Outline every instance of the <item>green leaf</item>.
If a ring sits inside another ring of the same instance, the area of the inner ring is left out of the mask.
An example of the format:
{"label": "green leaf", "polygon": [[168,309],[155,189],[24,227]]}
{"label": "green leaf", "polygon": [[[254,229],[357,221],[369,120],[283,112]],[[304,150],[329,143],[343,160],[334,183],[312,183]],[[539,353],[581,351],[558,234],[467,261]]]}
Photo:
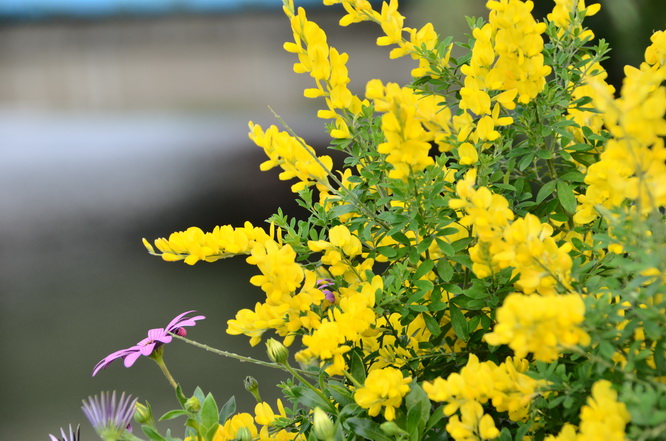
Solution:
{"label": "green leaf", "polygon": [[454,331],[457,336],[462,340],[466,342],[469,338],[469,334],[467,325],[467,321],[464,315],[456,305],[450,302],[449,307],[451,318],[451,323]]}
{"label": "green leaf", "polygon": [[217,427],[219,424],[219,411],[213,395],[209,393],[206,397],[204,401],[199,415],[200,419],[199,423],[201,431],[205,436],[206,441],[211,441],[213,438],[205,435],[212,429]]}
{"label": "green leaf", "polygon": [[534,159],[535,153],[531,153],[526,155],[520,160],[518,164],[518,168],[520,171],[524,171],[532,162]]}
{"label": "green leaf", "polygon": [[148,425],[141,425],[142,429],[144,433],[150,440],[155,441],[166,441],[166,439],[160,435],[157,431],[150,426]]}
{"label": "green leaf", "polygon": [[391,259],[397,256],[398,252],[394,247],[390,246],[382,246],[375,249],[380,254],[390,259]]}
{"label": "green leaf", "polygon": [[570,217],[565,214],[561,213],[554,213],[549,216],[550,219],[557,222],[564,222],[568,221],[569,218]]}
{"label": "green leaf", "polygon": [[584,174],[577,171],[572,171],[559,176],[559,179],[568,182],[584,182],[585,175]]}
{"label": "green leaf", "polygon": [[554,180],[548,182],[542,186],[537,194],[536,199],[536,203],[539,204],[544,200],[550,195],[552,194],[558,181]]}
{"label": "green leaf", "polygon": [[417,269],[414,274],[414,279],[417,280],[421,278],[427,274],[433,269],[435,264],[432,260],[428,259],[421,263]]}
{"label": "green leaf", "polygon": [[422,432],[425,424],[421,419],[421,410],[423,406],[420,402],[416,402],[411,406],[407,406],[408,409],[406,427],[410,441],[420,441]]}
{"label": "green leaf", "polygon": [[219,413],[219,418],[218,420],[220,424],[224,424],[236,411],[236,403],[235,396],[231,396],[227,402],[223,406]]}
{"label": "green leaf", "polygon": [[364,364],[362,359],[358,352],[354,350],[351,357],[351,367],[350,369],[352,377],[358,381],[359,383],[364,384],[366,377],[366,373]]}
{"label": "green leaf", "polygon": [[453,242],[451,245],[454,249],[456,252],[466,248],[469,244],[475,240],[476,239],[472,237],[468,237],[466,238],[460,239]]}
{"label": "green leaf", "polygon": [[400,232],[397,232],[393,234],[392,233],[391,237],[398,242],[404,245],[408,246],[412,245],[410,240],[404,233]]}
{"label": "green leaf", "polygon": [[362,438],[375,441],[393,441],[393,438],[385,434],[381,429],[379,424],[374,421],[364,418],[357,417],[347,418],[345,422],[353,432]]}
{"label": "green leaf", "polygon": [[189,413],[188,412],[182,409],[177,409],[175,410],[169,411],[167,412],[159,418],[159,422],[160,421],[170,420],[181,416],[185,416]]}
{"label": "green leaf", "polygon": [[341,383],[329,380],[328,385],[328,389],[332,398],[341,406],[346,406],[350,404],[355,403],[352,392],[346,387]]}
{"label": "green leaf", "polygon": [[414,380],[410,385],[410,391],[405,398],[405,403],[408,410],[407,415],[407,422],[406,429],[410,436],[410,441],[417,441],[421,440],[426,424],[430,416],[431,403],[427,395],[420,385]]}
{"label": "green leaf", "polygon": [[568,184],[563,181],[557,181],[557,189],[558,199],[565,210],[569,213],[574,213],[576,209],[577,205],[576,199],[573,192],[572,188]]}
{"label": "green leaf", "polygon": [[188,398],[185,396],[180,385],[178,384],[176,388],[176,395],[178,400],[182,407],[183,406],[184,406]]}
{"label": "green leaf", "polygon": [[455,254],[455,249],[451,244],[446,241],[439,238],[437,238],[436,241],[440,249],[445,256],[451,256]]}
{"label": "green leaf", "polygon": [[437,267],[437,272],[441,280],[445,282],[449,282],[453,276],[454,270],[452,266],[447,259],[442,258],[438,260]]}
{"label": "green leaf", "polygon": [[436,337],[440,335],[441,331],[441,327],[438,321],[430,315],[428,314],[423,314],[423,317],[428,330]]}

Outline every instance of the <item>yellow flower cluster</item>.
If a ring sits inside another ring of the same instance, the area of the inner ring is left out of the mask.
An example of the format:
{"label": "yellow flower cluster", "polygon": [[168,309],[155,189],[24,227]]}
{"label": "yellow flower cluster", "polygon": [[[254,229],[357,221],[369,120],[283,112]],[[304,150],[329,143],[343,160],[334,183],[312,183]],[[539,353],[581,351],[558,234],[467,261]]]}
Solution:
{"label": "yellow flower cluster", "polygon": [[388,83],[385,87],[380,80],[371,80],[366,86],[366,96],[374,101],[375,110],[382,113],[382,130],[387,140],[376,147],[378,152],[387,155],[386,159],[393,167],[388,176],[393,179],[405,179],[412,173],[416,173],[435,163],[429,155],[431,141],[436,143],[441,151],[449,151],[452,147],[449,139],[451,132],[451,111],[442,104],[445,98],[435,95],[416,95],[412,89],[407,87],[401,87],[394,83]]}
{"label": "yellow flower cluster", "polygon": [[341,375],[347,367],[343,355],[351,349],[351,344],[358,345],[366,333],[370,332],[377,319],[374,309],[376,292],[383,289],[383,281],[380,276],[375,276],[371,282],[363,282],[340,288],[338,294],[340,298],[333,307],[328,309],[328,317],[323,318],[321,322],[312,333],[303,336],[302,341],[305,348],[295,355],[296,360],[304,364],[308,364],[318,360],[321,367],[327,365],[325,370],[330,375]]}
{"label": "yellow flower cluster", "polygon": [[[419,62],[419,66],[411,71],[412,77],[419,77],[427,75],[438,78],[435,72],[448,67],[452,44],[441,52],[438,47],[439,40],[431,22],[425,25],[420,29],[404,27],[404,17],[398,11],[398,0],[392,0],[382,3],[381,12],[375,11],[368,0],[324,0],[324,5],[342,4],[347,13],[338,23],[342,26],[365,21],[372,21],[379,24],[386,35],[377,38],[377,46],[386,46],[394,44],[399,46],[391,50],[390,57],[393,59],[408,55]],[[422,51],[431,53],[432,57],[425,57]],[[403,37],[404,32],[408,34],[408,39]]]}
{"label": "yellow flower cluster", "polygon": [[505,197],[493,193],[486,187],[473,188],[477,171],[473,168],[456,184],[456,192],[459,198],[449,200],[449,207],[461,211],[460,224],[472,228],[472,234],[478,237],[478,243],[468,249],[473,263],[472,269],[477,277],[484,278],[492,275],[505,268],[510,267],[514,268],[514,275],[519,274],[519,278],[515,283],[516,287],[528,294],[534,292],[547,295],[556,293],[558,283],[566,287],[570,279],[572,260],[568,253],[572,244],[566,243],[559,247],[552,236],[554,230],[549,224],[541,223],[538,218],[530,214],[513,221],[514,216]]}
{"label": "yellow flower cluster", "polygon": [[631,419],[631,417],[624,404],[617,399],[617,392],[612,389],[612,384],[606,380],[598,380],[592,387],[592,395],[588,397],[586,405],[582,406],[580,414],[580,426],[577,434],[575,427],[569,424],[565,425],[557,436],[548,436],[545,441],[626,441],[625,428]]}
{"label": "yellow flower cluster", "polygon": [[319,118],[335,120],[336,129],[331,132],[331,136],[335,138],[349,138],[350,134],[346,118],[346,112],[356,115],[361,111],[363,102],[348,89],[347,85],[350,81],[346,65],[348,58],[347,53],[339,53],[335,48],[328,45],[325,32],[314,22],[308,20],[304,9],[300,6],[297,11],[294,6],[293,0],[286,0],[283,10],[290,20],[294,38],[294,42],[288,42],[284,44],[285,50],[298,55],[299,62],[294,65],[294,71],[298,73],[308,73],[315,80],[316,88],[305,89],[305,96],[310,98],[325,97],[327,109],[318,111]]}
{"label": "yellow flower cluster", "polygon": [[380,369],[374,370],[369,373],[364,383],[363,387],[358,389],[354,394],[354,398],[357,404],[363,408],[368,409],[369,416],[377,416],[383,410],[384,418],[388,421],[394,420],[396,415],[395,409],[400,407],[403,398],[410,390],[409,384],[413,379],[410,377],[403,377],[401,370],[391,367],[388,367]]}
{"label": "yellow flower cluster", "polygon": [[575,345],[587,346],[590,342],[590,337],[580,326],[584,319],[585,307],[582,298],[577,294],[542,296],[536,294],[525,295],[515,293],[507,296],[502,306],[498,309],[496,318],[497,322],[492,333],[485,334],[484,339],[492,345],[508,344],[514,352],[517,357],[523,358],[529,353],[533,353],[536,360],[547,362],[556,360],[562,350]]}
{"label": "yellow flower cluster", "polygon": [[[369,366],[369,371],[390,366],[402,367],[414,358],[427,352],[418,345],[429,341],[431,334],[427,328],[422,314],[420,314],[405,327],[400,323],[401,315],[393,312],[388,318],[383,316],[378,318],[374,330],[366,333],[363,337],[363,352],[367,357],[375,353],[374,362]],[[386,329],[391,329],[393,333],[381,333]],[[396,335],[404,337],[399,339]]]}
{"label": "yellow flower cluster", "polygon": [[645,59],[639,69],[627,66],[620,98],[614,99],[609,93],[600,93],[594,104],[602,113],[605,125],[613,136],[608,142],[599,160],[588,168],[585,182],[588,186],[585,193],[578,196],[579,205],[574,220],[581,225],[591,222],[599,215],[594,207],[600,206],[610,209],[621,206],[627,200],[635,202],[634,208],[638,214],[643,215],[666,205],[666,151],[663,138],[666,134],[666,87],[662,85],[666,78],[666,66],[663,62],[666,51],[666,38],[663,31],[658,31],[650,38],[653,44],[646,50]]}
{"label": "yellow flower cluster", "polygon": [[[297,432],[289,432],[283,429],[277,431],[271,426],[277,417],[286,418],[286,413],[282,403],[278,398],[277,402],[278,410],[278,414],[275,414],[270,405],[265,402],[258,403],[255,407],[255,417],[248,413],[240,413],[233,416],[227,420],[224,424],[219,426],[213,438],[213,441],[229,441],[240,439],[239,431],[248,431],[252,440],[263,441],[305,441],[305,437]],[[261,426],[258,430],[257,425]]]}
{"label": "yellow flower cluster", "polygon": [[[551,71],[550,67],[545,65],[542,52],[544,43],[541,34],[545,31],[546,25],[535,21],[531,13],[533,6],[532,1],[508,0],[495,1],[491,0],[485,4],[490,9],[489,22],[482,27],[473,30],[474,43],[470,63],[461,67],[461,71],[465,75],[464,84],[460,91],[460,108],[465,111],[454,119],[459,141],[481,142],[487,145],[499,137],[496,126],[513,124],[512,117],[500,117],[500,105],[507,109],[515,109],[515,100],[524,104],[535,98],[545,85],[545,78]],[[463,164],[473,163],[469,146],[465,145],[466,150],[459,155],[465,158]],[[475,125],[473,114],[479,118]]]}
{"label": "yellow flower cluster", "polygon": [[262,227],[254,227],[250,222],[246,222],[243,227],[235,228],[229,225],[215,227],[212,232],[203,232],[199,227],[190,227],[186,231],[174,232],[168,238],[159,238],[154,241],[154,247],[144,238],[143,243],[151,255],[161,256],[165,261],[183,261],[191,266],[199,261],[212,262],[239,254],[249,254],[254,247],[275,239],[275,232],[272,225],[268,234]]}
{"label": "yellow flower cluster", "polygon": [[491,415],[483,413],[483,405],[490,403],[498,412],[508,412],[508,417],[513,421],[523,421],[527,416],[531,400],[538,394],[538,388],[545,386],[545,382],[535,380],[522,373],[528,369],[528,361],[509,357],[499,366],[490,361],[481,363],[474,354],[470,354],[467,365],[458,372],[450,374],[446,380],[440,377],[431,382],[424,382],[423,387],[429,398],[434,401],[445,402],[443,412],[449,419],[446,429],[455,441],[477,441],[497,438],[499,432]]}
{"label": "yellow flower cluster", "polygon": [[[265,253],[261,250],[257,253],[268,259],[261,263],[263,275],[252,277],[251,283],[261,286],[268,296],[265,302],[256,304],[254,310],[244,309],[239,310],[234,318],[228,321],[227,333],[234,335],[246,335],[250,337],[250,343],[253,347],[260,342],[263,334],[269,329],[273,329],[276,333],[284,338],[284,344],[288,346],[294,341],[297,332],[302,328],[313,329],[319,326],[321,320],[319,315],[312,309],[322,304],[325,295],[316,287],[317,275],[313,272],[303,270],[294,260],[295,256],[290,246],[279,248],[272,247]],[[297,279],[303,279],[302,285],[298,291]]]}
{"label": "yellow flower cluster", "polygon": [[347,227],[343,225],[338,225],[330,229],[329,234],[329,241],[320,240],[318,241],[308,241],[308,246],[312,252],[324,252],[320,262],[328,266],[329,273],[334,276],[339,276],[343,275],[345,279],[355,280],[355,273],[353,268],[352,259],[360,255],[362,251],[362,245],[360,239],[351,233]]}
{"label": "yellow flower cluster", "polygon": [[307,187],[315,185],[323,192],[329,187],[328,177],[333,165],[332,160],[328,155],[317,156],[313,148],[306,144],[301,138],[297,138],[284,131],[279,131],[277,127],[273,125],[264,131],[261,126],[249,122],[250,131],[249,137],[256,145],[263,148],[269,159],[259,166],[263,172],[279,166],[283,169],[279,176],[282,181],[296,178],[300,180],[290,188],[294,192],[298,192]]}
{"label": "yellow flower cluster", "polygon": [[[581,23],[584,17],[592,16],[599,12],[601,5],[597,3],[587,6],[585,4],[585,0],[555,0],[555,5],[551,13],[547,14],[547,19],[551,22],[555,23],[558,28],[558,36],[561,37],[564,35],[576,35],[581,39],[591,39],[595,37],[593,33],[590,29],[583,31]],[[574,19],[572,22],[572,12],[574,15]]]}

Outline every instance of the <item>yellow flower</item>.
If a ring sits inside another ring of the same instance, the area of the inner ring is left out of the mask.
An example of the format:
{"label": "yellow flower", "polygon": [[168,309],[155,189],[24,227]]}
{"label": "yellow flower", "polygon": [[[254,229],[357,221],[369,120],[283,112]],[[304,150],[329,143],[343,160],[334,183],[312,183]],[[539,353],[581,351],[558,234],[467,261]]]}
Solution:
{"label": "yellow flower", "polygon": [[580,416],[581,419],[579,431],[580,433],[579,438],[587,441],[625,441],[625,426],[631,420],[630,415],[626,408],[625,404],[617,400],[617,393],[612,388],[612,384],[606,380],[599,380],[592,386],[592,395],[588,397],[586,405],[582,406]]}
{"label": "yellow flower", "polygon": [[225,422],[225,424],[219,426],[213,438],[213,441],[231,441],[237,438],[238,433],[241,428],[247,429],[251,434],[254,437],[258,436],[258,432],[251,414],[247,413],[241,413],[233,416]]}
{"label": "yellow flower", "polygon": [[532,351],[536,360],[550,362],[557,359],[561,350],[574,345],[587,345],[590,341],[589,335],[578,326],[584,321],[585,308],[581,297],[577,294],[543,296],[536,294],[529,295],[511,294],[505,299],[504,304],[497,310],[497,323],[493,331],[485,335],[484,339],[491,345],[508,344],[518,357],[522,358]]}
{"label": "yellow flower", "polygon": [[474,165],[478,160],[478,153],[476,149],[472,144],[466,142],[462,144],[458,149],[458,153],[460,157],[459,163],[462,165]]}
{"label": "yellow flower", "polygon": [[402,399],[410,390],[409,384],[412,380],[411,377],[404,377],[401,371],[392,367],[388,367],[383,369],[374,370],[369,373],[365,381],[364,386],[356,391],[354,395],[354,399],[358,405],[368,410],[369,416],[377,416],[384,408],[384,416],[386,420],[391,421],[395,418],[395,409],[401,406]]}
{"label": "yellow flower", "polygon": [[284,131],[280,131],[273,125],[264,131],[261,126],[249,122],[250,131],[249,137],[256,145],[263,148],[269,159],[261,164],[260,169],[266,171],[278,166],[283,169],[279,176],[282,181],[296,178],[300,181],[292,186],[292,191],[297,192],[305,188],[316,184],[324,189],[329,187],[328,178],[328,173],[332,168],[332,159],[328,156],[316,156],[314,149],[306,144],[301,138],[297,138]]}

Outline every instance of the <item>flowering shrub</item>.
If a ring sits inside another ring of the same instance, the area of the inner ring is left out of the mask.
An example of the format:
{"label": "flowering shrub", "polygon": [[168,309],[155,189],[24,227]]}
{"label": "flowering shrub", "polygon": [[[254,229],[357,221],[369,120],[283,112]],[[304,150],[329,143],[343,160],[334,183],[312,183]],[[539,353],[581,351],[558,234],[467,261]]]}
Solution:
{"label": "flowering shrub", "polygon": [[[389,56],[414,58],[413,82],[403,85],[371,80],[360,98],[348,89],[347,55],[328,45],[325,32],[289,0],[283,8],[294,34],[284,48],[296,56],[295,72],[308,74],[314,82],[304,95],[323,101],[318,116],[327,121],[333,150],[345,153],[342,165],[320,155],[287,126],[263,128],[250,122],[250,137],[269,156],[260,169],[281,168],[280,179],[290,181],[299,204],[310,212],[308,219],[294,219],[279,211],[269,219],[269,227],[225,225],[206,233],[196,227],[144,244],[153,255],[191,265],[243,254],[259,273],[249,280],[267,295],[264,302],[238,312],[228,323],[227,333],[246,336],[253,347],[265,339],[270,362],[250,359],[187,340],[184,329],[203,317],[178,316],[165,328],[154,329],[137,345],[103,358],[94,373],[118,358],[129,368],[142,354],[156,361],[175,389],[180,406],[160,419],[184,418],[186,441],[259,440],[549,440],[658,440],[666,438],[666,259],[664,211],[666,204],[666,32],[655,32],[640,67],[627,67],[621,91],[607,84],[601,64],[609,49],[582,22],[600,7],[573,0],[558,0],[543,23],[531,16],[532,1],[488,0],[489,19],[468,19],[472,34],[466,43],[440,38],[429,23],[420,29],[406,27],[395,0],[376,10],[367,0],[323,0],[344,7],[342,27],[366,20],[377,23],[385,34],[376,44],[393,47]],[[261,400],[256,379],[246,378],[246,387],[258,401],[253,413],[238,412],[233,397],[222,406],[199,389],[186,395],[165,367],[162,352],[173,337],[226,356],[284,369],[291,377],[280,385],[285,398],[273,405]],[[141,439],[125,428],[126,401],[117,413],[114,405],[94,418],[94,426],[115,428],[99,432],[105,441]],[[181,440],[159,430],[148,404],[138,403],[134,414],[146,437],[154,441]],[[61,439],[77,439],[71,428]]]}

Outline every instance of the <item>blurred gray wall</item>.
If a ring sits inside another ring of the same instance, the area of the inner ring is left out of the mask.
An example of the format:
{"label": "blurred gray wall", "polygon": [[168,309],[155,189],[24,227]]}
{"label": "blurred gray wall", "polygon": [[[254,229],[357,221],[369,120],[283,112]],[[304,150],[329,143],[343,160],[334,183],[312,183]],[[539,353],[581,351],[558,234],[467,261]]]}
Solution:
{"label": "blurred gray wall", "polygon": [[[292,73],[293,55],[283,51],[282,44],[292,38],[287,19],[278,11],[220,15],[78,20],[64,18],[29,22],[0,21],[0,310],[2,363],[0,439],[43,440],[66,424],[82,423],[83,440],[96,439],[80,410],[80,399],[104,390],[128,391],[152,403],[158,416],[175,404],[167,384],[150,360],[143,359],[127,370],[120,361],[91,379],[92,366],[107,354],[138,342],[149,328],[164,326],[174,315],[192,308],[209,317],[190,331],[189,336],[213,346],[265,359],[263,347],[250,348],[246,338],[225,335],[226,323],[240,308],[251,308],[263,293],[247,281],[256,272],[240,258],[190,267],[180,263],[167,263],[146,253],[140,238],[154,239],[194,225],[209,229],[221,224],[239,225],[246,219],[260,224],[279,207],[299,217],[288,183],[277,181],[277,172],[258,172],[264,154],[246,138],[248,120],[267,125],[277,123],[268,109],[268,104],[312,145],[320,149],[326,145],[324,122],[312,116],[323,103],[302,97],[303,89],[312,85],[309,76]],[[234,393],[243,411],[252,410],[252,400],[242,387],[243,376],[251,374],[259,379],[264,397],[275,397],[281,374],[224,359],[177,342],[168,346],[165,358],[187,392],[197,385],[215,393],[221,403]],[[340,11],[322,8],[307,14],[328,31],[330,44],[350,54],[351,89],[362,95],[366,81],[374,77],[406,83],[413,64],[408,60],[388,60],[388,48],[377,48],[373,42],[380,32],[374,25],[355,25],[341,31],[337,24]],[[181,432],[179,420],[170,426]]]}

